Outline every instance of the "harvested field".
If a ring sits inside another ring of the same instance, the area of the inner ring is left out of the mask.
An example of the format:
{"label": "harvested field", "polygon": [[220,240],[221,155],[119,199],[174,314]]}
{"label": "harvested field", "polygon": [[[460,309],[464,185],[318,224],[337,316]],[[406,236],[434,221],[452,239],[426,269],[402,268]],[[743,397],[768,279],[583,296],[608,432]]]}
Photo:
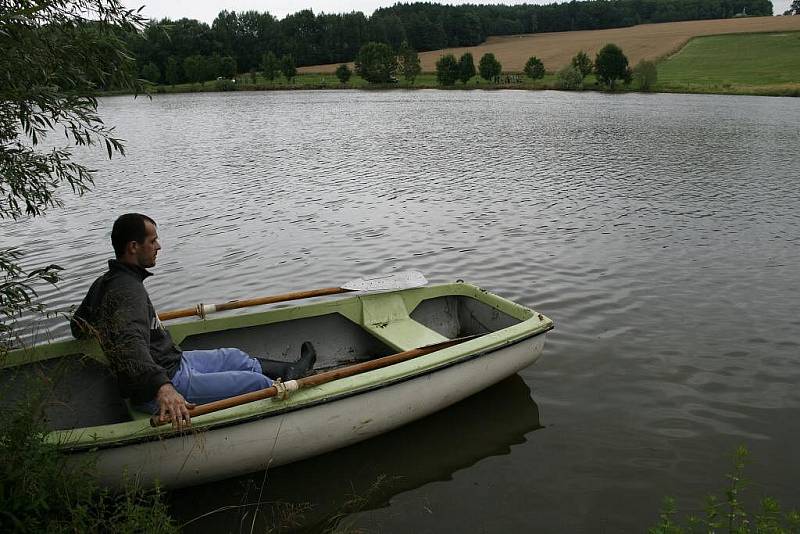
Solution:
{"label": "harvested field", "polygon": [[[493,52],[503,66],[504,72],[521,72],[527,59],[534,55],[540,58],[549,72],[553,72],[567,64],[578,51],[585,50],[592,58],[605,43],[614,43],[621,47],[632,66],[642,59],[659,59],[677,51],[692,37],[722,34],[788,31],[800,31],[800,16],[782,16],[708,20],[639,25],[634,27],[600,30],[516,35],[512,36],[491,37],[483,44],[473,47],[456,48],[420,53],[422,68],[425,72],[435,72],[435,63],[442,54],[452,53],[457,57],[466,52],[472,52],[476,65],[483,53]],[[297,70],[304,72],[333,73],[338,64],[303,67]]]}

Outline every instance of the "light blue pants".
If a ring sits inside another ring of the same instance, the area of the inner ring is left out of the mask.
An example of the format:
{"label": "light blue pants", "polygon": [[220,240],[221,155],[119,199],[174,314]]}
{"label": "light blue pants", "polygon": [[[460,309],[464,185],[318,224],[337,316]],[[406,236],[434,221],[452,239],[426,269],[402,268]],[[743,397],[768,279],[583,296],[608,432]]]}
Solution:
{"label": "light blue pants", "polygon": [[[274,381],[262,374],[260,362],[237,348],[219,348],[221,349],[184,351],[181,358],[181,364],[172,379],[173,386],[189,403],[202,404],[270,387]],[[159,407],[155,399],[136,408],[151,413],[157,412]]]}

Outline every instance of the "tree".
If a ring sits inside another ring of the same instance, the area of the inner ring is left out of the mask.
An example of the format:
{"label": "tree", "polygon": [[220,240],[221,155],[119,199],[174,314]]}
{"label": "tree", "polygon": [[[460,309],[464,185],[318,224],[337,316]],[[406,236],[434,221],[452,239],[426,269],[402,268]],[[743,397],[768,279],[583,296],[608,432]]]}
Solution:
{"label": "tree", "polygon": [[556,77],[558,88],[565,90],[577,90],[582,88],[583,82],[583,76],[578,67],[571,65],[567,65],[558,72]]}
{"label": "tree", "polygon": [[149,62],[142,68],[141,75],[143,79],[153,83],[159,83],[161,76],[161,72],[157,65],[153,62]]}
{"label": "tree", "polygon": [[579,72],[582,78],[584,78],[592,72],[593,68],[593,64],[590,58],[584,51],[580,51],[573,57],[571,61],[571,65],[576,68]]}
{"label": "tree", "polygon": [[292,83],[293,78],[297,77],[297,70],[295,65],[295,61],[292,55],[287,54],[282,57],[280,64],[280,69],[282,73],[289,83]]}
{"label": "tree", "polygon": [[453,54],[448,54],[441,57],[436,63],[436,71],[438,83],[444,86],[453,86],[459,77],[459,65]]}
{"label": "tree", "polygon": [[800,0],[793,0],[793,1],[789,9],[789,10],[784,13],[786,15],[800,15]]}
{"label": "tree", "polygon": [[646,60],[641,60],[636,66],[633,71],[633,78],[637,83],[640,90],[645,91],[650,91],[657,82],[657,68],[654,62]]}
{"label": "tree", "polygon": [[617,45],[613,44],[606,44],[598,53],[594,62],[596,75],[600,82],[610,89],[613,89],[615,84],[619,79],[627,83],[630,81],[631,75],[628,65],[628,59]]}
{"label": "tree", "polygon": [[271,82],[274,81],[280,71],[280,64],[276,56],[272,51],[267,51],[262,57],[260,65],[264,78]]}
{"label": "tree", "polygon": [[173,86],[181,81],[181,77],[180,66],[177,60],[174,56],[170,56],[167,61],[165,69],[165,76],[166,82]]}
{"label": "tree", "polygon": [[460,57],[458,64],[458,79],[464,84],[465,84],[476,75],[476,71],[472,54],[467,52]]}
{"label": "tree", "polygon": [[335,73],[341,84],[346,84],[352,76],[352,72],[347,64],[342,64],[336,69]]}
{"label": "tree", "polygon": [[204,62],[202,56],[194,55],[184,59],[183,64],[183,70],[187,80],[192,83],[197,83],[203,79],[203,74]]}
{"label": "tree", "polygon": [[502,66],[492,53],[486,53],[481,58],[479,62],[479,70],[480,76],[488,81],[493,81],[497,82],[502,71]]}
{"label": "tree", "polygon": [[232,79],[236,77],[237,66],[236,61],[233,57],[229,56],[225,56],[220,59],[219,66],[219,70],[218,75],[228,79]]}
{"label": "tree", "polygon": [[373,84],[380,83],[389,83],[395,81],[395,75],[397,68],[397,59],[391,48],[384,43],[370,42],[362,46],[355,61],[356,72],[364,79],[368,82]]}
{"label": "tree", "polygon": [[545,69],[542,61],[535,56],[531,56],[527,61],[524,67],[524,71],[527,76],[534,80],[543,78],[545,74]]}
{"label": "tree", "polygon": [[410,47],[407,41],[403,41],[398,52],[398,66],[400,74],[409,82],[413,84],[416,76],[420,74],[421,70],[420,60],[416,51]]}

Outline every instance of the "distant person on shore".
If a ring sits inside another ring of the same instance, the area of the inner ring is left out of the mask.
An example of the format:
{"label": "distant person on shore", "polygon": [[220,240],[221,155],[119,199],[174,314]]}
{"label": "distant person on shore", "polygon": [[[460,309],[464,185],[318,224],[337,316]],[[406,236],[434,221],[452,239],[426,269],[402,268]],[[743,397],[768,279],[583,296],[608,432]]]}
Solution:
{"label": "distant person on shore", "polygon": [[316,360],[315,350],[309,342],[303,343],[300,358],[294,362],[284,362],[252,357],[236,348],[184,351],[177,346],[160,322],[143,284],[144,280],[153,274],[145,270],[155,265],[157,253],[161,249],[154,220],[142,214],[131,213],[120,216],[114,223],[111,238],[116,257],[108,262],[108,271],[94,282],[70,321],[72,333],[77,338],[96,336],[115,373],[122,396],[129,399],[137,409],[151,413],[159,413],[162,419],[169,418],[176,429],[190,425],[189,409],[200,403],[206,403],[269,387],[273,381],[270,377],[288,380],[302,377],[312,368]]}

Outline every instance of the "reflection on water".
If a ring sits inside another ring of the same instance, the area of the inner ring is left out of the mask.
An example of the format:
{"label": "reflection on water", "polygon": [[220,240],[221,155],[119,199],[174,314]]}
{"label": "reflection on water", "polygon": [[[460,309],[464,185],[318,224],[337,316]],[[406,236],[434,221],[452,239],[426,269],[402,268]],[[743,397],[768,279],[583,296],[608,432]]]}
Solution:
{"label": "reflection on water", "polygon": [[260,507],[258,529],[265,529],[284,509],[286,504],[311,507],[295,519],[299,531],[316,532],[337,524],[341,512],[365,511],[389,506],[393,496],[438,481],[450,480],[454,473],[491,456],[510,454],[512,446],[525,442],[529,433],[540,428],[538,407],[532,398],[530,389],[517,374],[441,412],[371,440],[301,462],[245,477],[174,492],[171,498],[173,509],[180,520],[185,522],[211,511],[229,507],[192,524],[192,531],[223,532],[247,517],[248,525],[256,508],[251,503],[268,502]]}
{"label": "reflection on water", "polygon": [[[39,220],[0,224],[3,245],[22,245],[32,267],[54,262],[66,267],[64,283],[43,293],[48,303],[60,310],[78,302],[110,256],[109,229],[116,214],[136,209],[157,219],[164,246],[148,288],[158,310],[333,285],[364,275],[418,269],[434,283],[464,279],[548,314],[557,324],[537,365],[521,372],[547,417],[547,428],[506,455],[491,457],[456,472],[450,480],[425,484],[392,496],[391,506],[348,517],[361,525],[373,519],[385,529],[596,531],[599,523],[611,531],[641,531],[652,522],[664,494],[696,503],[719,486],[729,465],[726,455],[742,442],[753,450],[749,476],[782,502],[795,501],[800,462],[789,446],[800,434],[799,310],[800,218],[800,107],[795,99],[698,95],[619,95],[516,91],[319,91],[156,96],[152,99],[104,98],[101,113],[128,142],[128,157],[107,162],[100,151],[85,155],[85,161],[99,170],[96,190]],[[430,429],[435,436],[465,432],[467,425]],[[362,489],[375,480],[370,473],[353,484]],[[62,320],[52,332],[57,336],[68,332]]]}

